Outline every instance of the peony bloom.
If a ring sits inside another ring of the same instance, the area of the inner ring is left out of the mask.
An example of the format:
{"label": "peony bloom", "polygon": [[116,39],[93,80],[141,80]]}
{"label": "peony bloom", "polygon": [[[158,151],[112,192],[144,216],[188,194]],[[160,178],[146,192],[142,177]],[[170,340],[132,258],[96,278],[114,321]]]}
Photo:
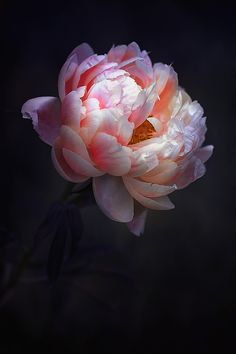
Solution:
{"label": "peony bloom", "polygon": [[59,98],[49,97],[41,97],[28,100],[22,107],[23,117],[32,119],[34,127],[43,141],[52,146],[52,157],[55,167],[60,175],[67,180],[76,183],[80,183],[92,178],[94,195],[97,203],[105,214],[111,219],[126,223],[132,232],[137,235],[143,232],[147,209],[168,210],[174,207],[167,195],[178,189],[182,189],[205,174],[205,163],[212,154],[213,146],[201,147],[205,139],[206,127],[202,108],[197,101],[192,101],[188,94],[178,85],[177,75],[171,66],[159,63],[153,65],[146,51],[141,51],[136,43],[114,47],[105,55],[96,55],[89,45],[84,43],[73,50],[63,66],[59,75]]}

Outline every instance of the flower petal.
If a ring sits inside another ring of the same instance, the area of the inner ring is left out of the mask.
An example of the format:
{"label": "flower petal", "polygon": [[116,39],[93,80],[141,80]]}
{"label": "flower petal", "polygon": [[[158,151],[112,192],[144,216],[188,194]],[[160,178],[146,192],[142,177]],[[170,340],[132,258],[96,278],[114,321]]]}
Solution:
{"label": "flower petal", "polygon": [[154,198],[164,196],[168,194],[169,194],[177,189],[176,185],[167,186],[165,185],[160,185],[152,183],[141,181],[135,178],[127,177],[123,177],[123,179],[126,183],[130,184],[135,191],[144,196]]}
{"label": "flower petal", "polygon": [[100,63],[102,63],[106,61],[106,56],[104,55],[100,55],[94,54],[86,59],[76,68],[75,72],[71,81],[71,90],[74,90],[81,86],[80,81],[83,76],[93,68]]}
{"label": "flower petal", "polygon": [[21,111],[23,118],[32,119],[33,124],[34,128],[44,142],[50,145],[52,145],[59,133],[60,121],[60,102],[58,98],[52,97],[40,97],[28,100],[22,107]]}
{"label": "flower petal", "polygon": [[87,43],[82,43],[73,50],[69,56],[76,54],[77,58],[77,61],[78,65],[84,61],[87,58],[94,54],[94,52],[90,45]]}
{"label": "flower petal", "polygon": [[147,119],[151,112],[158,96],[155,82],[154,84],[150,85],[147,89],[142,90],[139,94],[133,108],[134,109],[132,113],[129,118],[129,120],[135,124],[135,127],[138,127],[140,125]]}
{"label": "flower petal", "polygon": [[87,161],[77,154],[65,148],[62,148],[62,152],[65,159],[65,160],[70,167],[76,174],[91,177],[97,177],[102,175],[105,174],[93,166],[90,162]]}
{"label": "flower petal", "polygon": [[90,155],[91,157],[98,167],[101,170],[115,176],[121,176],[127,174],[131,166],[131,163],[129,155],[130,151],[128,147],[125,147],[118,143],[116,138],[105,133],[97,133],[91,143],[90,148]]}
{"label": "flower petal", "polygon": [[131,168],[129,172],[129,176],[133,177],[137,177],[141,176],[149,171],[154,169],[159,163],[159,161],[157,157],[156,151],[152,149],[152,146],[144,146],[134,152],[133,150],[130,156],[131,160]]}
{"label": "flower petal", "polygon": [[[67,60],[63,66],[60,72],[58,80],[58,85],[59,97],[63,100],[65,96],[66,92],[66,88],[65,87],[66,83],[70,82],[70,80],[74,74],[79,64],[87,58],[93,55],[93,51],[91,47],[86,43],[82,43],[82,44],[75,48],[70,55],[69,55]],[[68,93],[72,90],[68,89],[67,92]]]}
{"label": "flower petal", "polygon": [[62,151],[60,138],[61,137],[57,138],[52,149],[52,160],[57,171],[63,178],[71,182],[78,183],[80,183],[85,181],[89,178],[86,176],[84,176],[76,174],[69,166],[65,160],[64,155],[63,157]]}
{"label": "flower petal", "polygon": [[76,131],[78,131],[80,126],[81,112],[82,103],[78,93],[77,91],[71,91],[64,99],[62,103],[62,107],[61,114],[62,124],[68,125],[69,126]]}
{"label": "flower petal", "polygon": [[117,46],[113,46],[108,53],[108,60],[109,62],[113,62],[120,63],[122,60],[126,52],[127,48],[127,46],[125,45],[121,45]]}
{"label": "flower petal", "polygon": [[133,219],[134,213],[134,203],[132,198],[126,189],[123,183],[121,178],[107,175],[106,175],[93,179],[93,188],[95,199],[97,203],[106,216],[107,216],[113,220],[121,222],[129,222]]}
{"label": "flower petal", "polygon": [[205,166],[201,160],[195,156],[191,156],[193,157],[188,161],[184,163],[183,167],[181,166],[179,167],[180,171],[179,175],[175,178],[175,182],[178,188],[178,189],[182,189],[189,185],[191,183],[200,178],[204,175],[206,171],[206,167]]}
{"label": "flower petal", "polygon": [[206,146],[202,148],[201,148],[195,152],[195,156],[196,156],[204,163],[210,158],[213,152],[214,146],[210,145]]}
{"label": "flower petal", "polygon": [[85,144],[81,138],[79,134],[77,134],[74,130],[67,126],[63,125],[62,124],[60,131],[60,137],[62,142],[62,146],[69,150],[74,152],[81,156],[84,159],[90,162],[91,162],[91,160],[88,153],[87,148]]}
{"label": "flower petal", "polygon": [[156,198],[150,198],[146,197],[135,190],[135,189],[129,181],[128,179],[124,178],[123,179],[124,183],[127,189],[133,198],[146,208],[157,210],[167,210],[172,209],[175,207],[174,206],[171,202],[168,197],[164,196]]}
{"label": "flower petal", "polygon": [[146,220],[147,214],[147,209],[137,203],[135,203],[135,209],[133,220],[126,224],[128,228],[134,235],[139,236],[142,234],[143,234]]}
{"label": "flower petal", "polygon": [[176,163],[170,160],[164,160],[159,162],[161,163],[156,167],[140,177],[142,180],[147,182],[160,184],[160,185],[164,184],[168,184],[170,180],[172,180],[177,173],[177,167],[178,167]]}
{"label": "flower petal", "polygon": [[[175,95],[177,94],[178,82],[177,74],[176,73],[171,66],[161,64],[157,64],[157,75],[156,80],[157,90],[159,95],[159,99],[156,102],[153,108],[152,115],[157,117],[162,121],[160,122],[165,122],[169,120],[171,116],[172,107],[171,106],[171,102]],[[168,72],[168,80],[165,74],[167,74],[166,69]]]}

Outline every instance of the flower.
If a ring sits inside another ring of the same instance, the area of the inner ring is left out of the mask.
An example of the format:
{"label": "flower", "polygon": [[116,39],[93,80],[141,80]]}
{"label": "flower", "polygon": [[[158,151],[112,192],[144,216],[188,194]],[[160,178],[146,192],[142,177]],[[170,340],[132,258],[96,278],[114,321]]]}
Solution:
{"label": "flower", "polygon": [[138,45],[133,42],[127,46],[123,45],[113,47],[106,55],[95,55],[89,44],[83,43],[73,50],[60,71],[58,84],[59,98],[49,97],[41,97],[28,100],[22,107],[23,117],[32,119],[34,127],[43,141],[52,146],[52,158],[55,166],[60,175],[70,182],[80,183],[92,178],[94,195],[97,203],[105,214],[111,219],[126,223],[132,232],[137,235],[143,233],[147,209],[166,210],[174,207],[167,195],[178,189],[182,189],[206,173],[204,164],[212,154],[213,146],[201,147],[205,139],[206,127],[202,108],[197,101],[192,101],[188,94],[178,85],[177,75],[172,66],[159,63],[153,65],[146,51],[141,51]]}

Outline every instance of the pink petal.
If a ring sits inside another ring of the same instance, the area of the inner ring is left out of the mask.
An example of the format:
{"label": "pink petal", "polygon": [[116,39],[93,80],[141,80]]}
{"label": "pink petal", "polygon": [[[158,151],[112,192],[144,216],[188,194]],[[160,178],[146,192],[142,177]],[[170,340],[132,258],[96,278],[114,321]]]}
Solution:
{"label": "pink petal", "polygon": [[170,77],[170,76],[174,78],[176,75],[176,74],[171,66],[166,64],[161,63],[157,63],[153,65],[154,72],[154,76],[157,83],[157,88],[159,96],[160,95],[164,89]]}
{"label": "pink petal", "polygon": [[117,108],[103,108],[105,109],[91,111],[87,116],[82,122],[81,126],[86,127],[91,130],[91,122],[95,129],[95,125],[97,129],[93,131],[93,135],[94,133],[99,131],[116,137],[118,141],[121,145],[127,145],[130,140],[132,136],[134,124],[128,121],[128,120],[125,116],[121,116],[121,111]]}
{"label": "pink petal", "polygon": [[106,56],[104,55],[98,55],[94,54],[86,59],[78,66],[77,67],[72,79],[71,80],[70,86],[71,86],[70,90],[74,90],[83,85],[82,82],[83,82],[82,80],[80,85],[80,80],[88,73],[95,67],[100,63],[102,64],[103,63],[106,61]]}
{"label": "pink petal", "polygon": [[156,198],[159,197],[169,194],[177,189],[176,185],[168,186],[155,184],[153,183],[149,183],[142,181],[139,180],[135,178],[127,177],[123,177],[124,183],[128,183],[136,192],[146,197]]}
{"label": "pink petal", "polygon": [[90,112],[94,110],[98,110],[100,109],[99,102],[96,98],[89,98],[83,101],[83,105],[86,109],[86,113],[88,114]]}
{"label": "pink petal", "polygon": [[61,115],[62,123],[69,126],[75,130],[78,131],[80,126],[81,112],[82,103],[78,93],[77,91],[71,91],[64,99],[62,103]]}
{"label": "pink petal", "polygon": [[133,42],[129,44],[126,51],[125,56],[124,55],[123,60],[125,60],[129,59],[133,57],[136,57],[141,56],[141,51],[137,43],[135,42]]}
{"label": "pink petal", "polygon": [[89,162],[77,154],[65,148],[62,148],[63,158],[64,156],[65,160],[69,166],[76,174],[91,177],[97,177],[102,175],[105,174],[96,168]]}
{"label": "pink petal", "polygon": [[85,181],[89,178],[86,176],[84,176],[76,174],[69,166],[65,160],[64,155],[63,157],[62,151],[60,138],[61,137],[57,138],[54,144],[52,151],[52,160],[57,171],[63,178],[71,182],[78,183],[80,183]]}
{"label": "pink petal", "polygon": [[124,178],[123,180],[126,187],[128,191],[135,200],[137,201],[146,208],[157,210],[167,210],[172,209],[175,207],[174,206],[171,202],[168,197],[164,196],[156,198],[150,198],[146,197],[135,190],[135,189],[132,185],[128,180]]}
{"label": "pink petal", "polygon": [[81,138],[79,134],[77,134],[74,130],[67,126],[63,125],[60,130],[60,133],[61,143],[63,147],[78,154],[84,159],[90,162],[91,162],[91,160],[88,153],[87,148],[85,144]]}
{"label": "pink petal", "polygon": [[87,58],[94,54],[94,52],[90,45],[86,43],[83,43],[78,46],[71,52],[69,56],[76,54],[77,58],[77,61],[78,65],[84,61]]}
{"label": "pink petal", "polygon": [[100,125],[99,114],[96,114],[101,111],[99,110],[92,110],[94,111],[90,111],[86,116],[86,118],[81,121],[80,135],[87,146],[89,146]]}
{"label": "pink petal", "polygon": [[[159,95],[159,99],[156,102],[153,108],[152,115],[159,118],[162,122],[166,122],[170,119],[172,110],[171,104],[170,104],[172,99],[176,95],[178,86],[178,80],[176,72],[174,71],[172,67],[169,67],[168,79],[166,78],[166,74],[165,69],[161,70],[160,76],[157,75],[156,82],[157,87],[157,91]],[[163,66],[161,67],[166,67],[166,66],[162,64],[157,64]]]}
{"label": "pink petal", "polygon": [[106,216],[107,216],[113,220],[121,222],[129,222],[133,219],[134,213],[134,204],[132,198],[125,188],[121,178],[105,175],[104,176],[93,179],[93,189],[95,198],[97,203]]}
{"label": "pink petal", "polygon": [[[70,82],[70,80],[73,76],[79,64],[92,55],[93,55],[93,51],[91,47],[86,43],[82,43],[82,44],[75,48],[69,55],[67,60],[63,66],[60,72],[58,80],[58,86],[59,96],[62,101],[65,96],[66,92],[66,83],[66,82]],[[69,90],[67,92],[68,93],[71,91]]]}
{"label": "pink petal", "polygon": [[125,45],[120,45],[115,47],[113,46],[108,53],[108,60],[109,62],[113,62],[120,63],[122,60],[126,52],[127,48],[127,46]]}
{"label": "pink petal", "polygon": [[34,128],[37,132],[42,140],[47,144],[52,145],[59,133],[60,123],[60,102],[58,98],[52,97],[40,97],[28,100],[22,107],[21,113],[23,114],[23,118],[32,119],[33,124]]}
{"label": "pink petal", "polygon": [[129,156],[129,148],[125,147],[118,143],[116,138],[105,133],[97,133],[91,143],[90,148],[90,155],[91,157],[98,167],[101,170],[115,176],[121,176],[127,173],[131,166],[131,162]]}
{"label": "pink petal", "polygon": [[117,67],[117,64],[115,63],[102,63],[104,64],[99,64],[94,66],[86,71],[85,73],[81,75],[79,83],[80,86],[83,85],[87,86],[92,83],[90,82],[93,80],[99,75],[101,75],[101,74],[109,69],[116,67]]}
{"label": "pink petal", "polygon": [[127,71],[133,79],[135,79],[136,83],[142,87],[142,88],[146,88],[152,84],[153,80],[153,71],[151,62],[146,52],[142,53],[139,54],[141,55],[137,57],[133,57],[127,60],[123,61],[119,64],[119,68],[121,68]]}
{"label": "pink petal", "polygon": [[143,123],[148,117],[152,110],[158,96],[155,83],[153,84],[146,89],[145,89],[140,92],[134,105],[134,110],[131,115],[130,114],[129,120],[135,124],[135,127],[137,127]]}
{"label": "pink petal", "polygon": [[147,214],[147,209],[137,203],[135,203],[135,209],[133,220],[126,224],[128,228],[134,235],[139,236],[142,234],[143,234],[146,220]]}

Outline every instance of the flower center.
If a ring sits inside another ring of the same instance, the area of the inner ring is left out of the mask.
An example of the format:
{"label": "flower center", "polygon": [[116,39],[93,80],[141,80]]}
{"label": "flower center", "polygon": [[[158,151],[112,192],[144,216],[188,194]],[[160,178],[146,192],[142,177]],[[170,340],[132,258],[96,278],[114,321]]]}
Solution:
{"label": "flower center", "polygon": [[145,120],[140,126],[135,129],[134,129],[132,137],[129,143],[130,144],[135,144],[140,142],[151,138],[155,135],[156,131],[151,123],[147,120]]}

